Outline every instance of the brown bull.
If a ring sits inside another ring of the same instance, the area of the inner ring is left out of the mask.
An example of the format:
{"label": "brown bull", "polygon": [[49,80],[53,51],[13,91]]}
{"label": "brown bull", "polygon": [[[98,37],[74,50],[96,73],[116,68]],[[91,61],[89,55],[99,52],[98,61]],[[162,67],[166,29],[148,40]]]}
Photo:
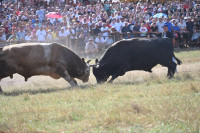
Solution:
{"label": "brown bull", "polygon": [[86,83],[89,79],[90,71],[90,67],[85,61],[83,57],[82,60],[79,56],[65,46],[55,43],[48,44],[44,43],[25,43],[23,44],[14,45],[1,48],[0,49],[0,80],[4,78],[10,76],[12,79],[13,75],[13,74],[17,73],[21,75],[25,78],[25,82],[26,81],[32,76],[39,75],[43,75],[50,76],[55,79],[63,78],[73,86],[78,84],[74,78],[76,78],[81,80]]}

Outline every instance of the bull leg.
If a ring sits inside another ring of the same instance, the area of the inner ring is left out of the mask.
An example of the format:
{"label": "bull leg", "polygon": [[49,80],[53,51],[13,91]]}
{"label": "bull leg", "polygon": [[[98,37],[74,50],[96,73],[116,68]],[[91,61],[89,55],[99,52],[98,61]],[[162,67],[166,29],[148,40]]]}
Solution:
{"label": "bull leg", "polygon": [[168,72],[167,76],[169,79],[173,77],[176,70],[176,68],[177,64],[170,60],[170,61],[163,63],[159,63],[162,65],[167,67],[168,68]]}
{"label": "bull leg", "polygon": [[168,77],[171,78],[173,77],[176,70],[176,65],[177,67],[176,63],[172,62],[171,63],[171,64],[168,68]]}
{"label": "bull leg", "polygon": [[112,83],[114,80],[115,79],[119,76],[123,76],[126,72],[124,68],[125,67],[120,67],[116,72],[116,73],[112,75],[112,78],[107,82]]}
{"label": "bull leg", "polygon": [[71,86],[76,86],[77,85],[77,81],[73,78],[71,77],[67,71],[64,72],[65,76],[64,79],[69,82]]}
{"label": "bull leg", "polygon": [[56,73],[62,77],[67,81],[68,81],[68,83],[72,86],[76,86],[77,85],[77,81],[69,75],[69,74],[65,69],[59,68],[56,70]]}

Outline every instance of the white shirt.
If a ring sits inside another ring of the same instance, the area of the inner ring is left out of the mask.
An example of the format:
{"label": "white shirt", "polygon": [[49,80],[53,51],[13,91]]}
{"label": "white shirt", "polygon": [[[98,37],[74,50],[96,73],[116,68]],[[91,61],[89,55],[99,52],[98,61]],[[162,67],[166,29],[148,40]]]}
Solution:
{"label": "white shirt", "polygon": [[31,40],[31,36],[25,36],[25,40],[27,41]]}
{"label": "white shirt", "polygon": [[139,31],[142,33],[141,36],[146,36],[146,34],[148,31],[146,27],[140,27]]}
{"label": "white shirt", "polygon": [[164,26],[164,22],[159,22],[159,20],[156,24],[158,27],[158,32],[160,33],[164,32],[163,28],[162,27]]}
{"label": "white shirt", "polygon": [[53,38],[52,34],[47,34],[47,40],[53,40]]}
{"label": "white shirt", "polygon": [[[104,30],[109,30],[109,28],[107,27],[103,28],[105,27],[101,27],[101,32],[106,31]],[[102,32],[102,36],[108,36],[108,32],[104,32],[103,34]]]}
{"label": "white shirt", "polygon": [[116,22],[115,22],[114,26],[117,31],[120,32],[121,32],[121,28],[124,26],[123,23],[119,22],[120,23]]}
{"label": "white shirt", "polygon": [[97,49],[97,45],[95,43],[89,44],[90,42],[86,44],[85,49],[86,52],[89,52],[94,50]]}
{"label": "white shirt", "polygon": [[181,23],[183,24],[179,23],[178,25],[181,31],[182,30],[185,28],[186,28],[186,23]]}
{"label": "white shirt", "polygon": [[106,37],[105,40],[106,45],[112,45],[114,42],[112,38],[113,37]]}
{"label": "white shirt", "polygon": [[67,37],[68,35],[69,34],[65,31],[63,32],[59,31],[59,37]]}
{"label": "white shirt", "polygon": [[98,38],[100,37],[96,37],[95,39],[95,43],[105,43],[105,41],[103,37]]}
{"label": "white shirt", "polygon": [[36,35],[38,37],[38,41],[45,41],[46,31],[45,30],[39,31],[41,30],[37,30]]}

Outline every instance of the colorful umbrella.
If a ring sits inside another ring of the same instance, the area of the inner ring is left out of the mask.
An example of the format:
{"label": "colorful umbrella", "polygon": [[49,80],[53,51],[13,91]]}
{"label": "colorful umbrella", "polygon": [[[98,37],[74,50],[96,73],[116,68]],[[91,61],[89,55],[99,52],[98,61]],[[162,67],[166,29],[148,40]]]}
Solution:
{"label": "colorful umbrella", "polygon": [[154,15],[153,18],[157,18],[156,17],[158,18],[167,17],[167,15],[163,13],[158,13]]}
{"label": "colorful umbrella", "polygon": [[64,17],[57,12],[49,12],[46,16],[46,17],[53,18],[61,18]]}

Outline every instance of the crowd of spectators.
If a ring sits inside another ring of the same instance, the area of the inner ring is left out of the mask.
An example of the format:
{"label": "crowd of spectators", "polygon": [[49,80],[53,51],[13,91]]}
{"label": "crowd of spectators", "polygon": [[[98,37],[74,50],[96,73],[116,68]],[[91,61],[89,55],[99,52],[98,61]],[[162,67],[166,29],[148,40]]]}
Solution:
{"label": "crowd of spectators", "polygon": [[[97,2],[83,1],[79,2],[75,0],[70,3],[70,4],[65,1],[56,1],[49,0],[44,2],[42,1],[30,1],[30,4],[23,0],[17,1],[10,0],[12,1],[3,1],[0,6],[0,46],[24,42],[47,42],[58,41],[63,44],[65,44],[72,48],[76,47],[78,51],[90,54],[102,51],[114,42],[124,39],[139,37],[145,37],[149,38],[160,37],[168,37],[172,39],[174,47],[184,47],[188,46],[190,41],[198,40],[199,36],[200,4],[199,0],[167,1],[164,3],[154,2],[144,2],[140,1],[134,2],[127,2],[95,1]],[[50,12],[58,12],[63,18],[50,18],[45,15]],[[163,13],[167,16],[155,17],[153,16],[158,13]]]}

